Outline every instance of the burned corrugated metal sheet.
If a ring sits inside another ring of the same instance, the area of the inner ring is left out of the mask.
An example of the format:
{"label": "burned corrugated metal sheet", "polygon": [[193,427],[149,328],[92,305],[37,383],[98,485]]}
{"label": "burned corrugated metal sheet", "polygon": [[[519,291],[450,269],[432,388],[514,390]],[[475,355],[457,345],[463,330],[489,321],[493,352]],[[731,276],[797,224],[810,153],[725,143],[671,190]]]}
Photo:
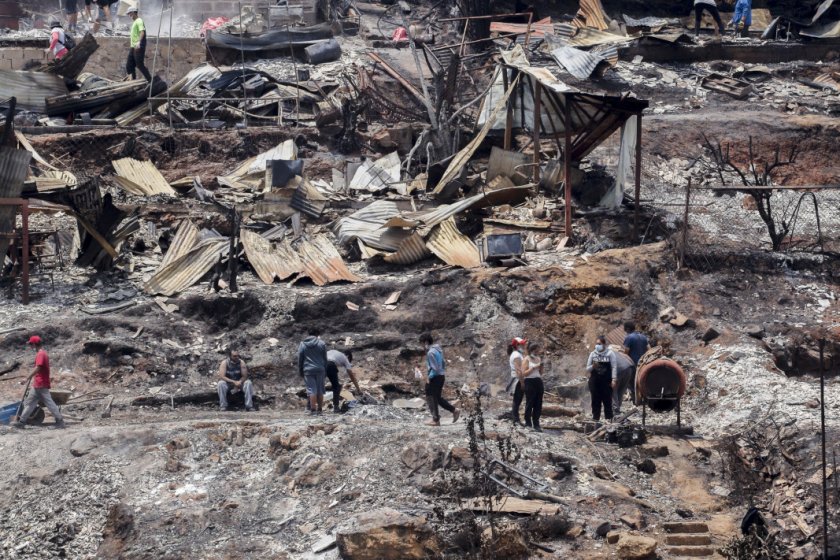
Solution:
{"label": "burned corrugated metal sheet", "polygon": [[63,78],[55,74],[42,72],[0,70],[0,99],[15,97],[17,101],[16,106],[18,110],[25,110],[40,113],[46,112],[46,99],[57,96],[66,95],[68,91]]}
{"label": "burned corrugated metal sheet", "polygon": [[551,55],[559,65],[566,69],[570,74],[579,79],[588,79],[596,70],[600,65],[609,64],[601,55],[567,46],[562,46],[552,50]]}
{"label": "burned corrugated metal sheet", "polygon": [[830,88],[840,92],[840,83],[831,74],[822,74],[814,78],[814,82],[822,86]]}
{"label": "burned corrugated metal sheet", "polygon": [[840,21],[834,21],[810,26],[810,27],[799,30],[799,35],[815,38],[820,38],[824,39],[829,38],[836,38],[840,37]]}
{"label": "burned corrugated metal sheet", "polygon": [[249,262],[254,268],[261,280],[266,284],[272,284],[275,279],[283,280],[304,270],[299,257],[285,240],[273,245],[269,240],[252,231],[244,229],[239,233]]}
{"label": "burned corrugated metal sheet", "polygon": [[341,245],[348,245],[355,240],[359,240],[372,248],[390,251],[397,251],[400,242],[408,235],[400,230],[382,229],[387,219],[400,215],[400,210],[395,202],[384,200],[377,200],[347,217],[341,218],[334,227],[334,233]]}
{"label": "burned corrugated metal sheet", "polygon": [[180,225],[158,269],[160,271],[170,264],[190,251],[199,241],[199,229],[189,220],[183,220]]}
{"label": "burned corrugated metal sheet", "polygon": [[389,263],[408,265],[413,264],[431,255],[430,251],[423,239],[418,233],[413,233],[401,242],[397,251],[384,257],[384,260]]}
{"label": "burned corrugated metal sheet", "polygon": [[369,160],[365,160],[352,177],[348,188],[352,191],[356,191],[361,190],[371,192],[377,192],[385,190],[389,188],[395,188],[400,181],[400,160],[397,152],[393,152],[374,161]]}
{"label": "burned corrugated metal sheet", "polygon": [[157,169],[150,161],[141,161],[131,158],[123,158],[118,160],[114,160],[112,164],[116,172],[115,179],[122,188],[131,194],[148,196],[162,194],[173,195],[177,194]]}
{"label": "burned corrugated metal sheet", "polygon": [[294,209],[314,218],[319,218],[323,212],[327,204],[327,199],[316,190],[305,178],[295,191],[290,202],[290,206]]}
{"label": "burned corrugated metal sheet", "polygon": [[297,159],[297,147],[292,139],[282,142],[271,149],[247,160],[240,165],[228,175],[217,177],[218,182],[222,185],[233,188],[246,189],[256,189],[264,181],[267,161],[279,159],[288,160]]}
{"label": "burned corrugated metal sheet", "polygon": [[600,30],[604,30],[608,28],[607,18],[600,0],[580,0],[579,9],[575,17],[572,22],[575,26],[580,27],[592,28]]}
{"label": "burned corrugated metal sheet", "polygon": [[116,117],[117,124],[121,126],[126,126],[149,114],[150,110],[150,103],[152,111],[165,103],[165,99],[169,97],[178,97],[183,96],[190,92],[193,88],[206,81],[214,79],[220,75],[220,71],[215,67],[208,65],[203,65],[192,70],[172,85],[164,95],[159,95],[157,100],[151,100],[147,103],[143,103],[132,109]]}
{"label": "burned corrugated metal sheet", "polygon": [[217,237],[202,241],[187,253],[174,261],[154,275],[144,286],[145,291],[151,294],[159,294],[167,296],[171,296],[191,286],[197,282],[210,270],[220,257],[226,255],[229,251],[229,239],[221,237]]}
{"label": "burned corrugated metal sheet", "polygon": [[480,254],[475,244],[458,230],[453,219],[451,217],[441,223],[431,232],[426,241],[426,245],[432,253],[448,264],[465,268],[475,268],[481,266]]}
{"label": "burned corrugated metal sheet", "polygon": [[[490,23],[490,33],[498,33],[502,35],[519,34],[527,34],[529,30],[529,25],[525,24],[494,21]],[[554,32],[551,18],[547,17],[539,21],[530,23],[530,36],[534,38],[542,38],[546,34],[550,34]]]}
{"label": "burned corrugated metal sheet", "polygon": [[207,30],[205,37],[206,44],[210,47],[217,48],[224,48],[248,52],[282,50],[300,46],[308,46],[333,37],[333,31],[329,22],[306,27],[294,28],[283,30],[274,30],[254,35],[245,35],[241,36],[214,30]]}
{"label": "burned corrugated metal sheet", "polygon": [[[28,172],[31,155],[29,151],[0,146],[0,198],[16,198],[20,196],[25,178]],[[0,206],[0,261],[3,260],[10,243],[10,239],[3,237],[2,234],[13,233],[15,226],[15,218],[18,208],[13,206]]]}
{"label": "burned corrugated metal sheet", "polygon": [[302,268],[301,277],[309,277],[317,286],[322,286],[332,282],[341,281],[357,282],[362,280],[350,271],[346,266],[337,250],[325,235],[319,235],[310,241],[304,240],[297,249],[301,259]]}

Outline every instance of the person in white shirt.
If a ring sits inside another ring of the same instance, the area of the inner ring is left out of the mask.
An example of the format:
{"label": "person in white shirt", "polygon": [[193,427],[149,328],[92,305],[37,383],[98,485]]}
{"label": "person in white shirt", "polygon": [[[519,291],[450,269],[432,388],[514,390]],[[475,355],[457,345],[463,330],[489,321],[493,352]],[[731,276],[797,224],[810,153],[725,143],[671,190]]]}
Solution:
{"label": "person in white shirt", "polygon": [[527,347],[527,340],[522,338],[517,337],[512,339],[508,347],[510,379],[506,388],[506,391],[513,396],[512,409],[512,419],[515,424],[520,424],[520,409],[524,394],[524,388],[520,380],[520,374],[523,363],[524,353]]}
{"label": "person in white shirt", "polygon": [[522,370],[522,377],[526,402],[524,417],[526,427],[532,427],[534,431],[539,432],[543,431],[540,425],[540,421],[544,392],[544,386],[542,378],[543,368],[543,364],[541,356],[541,347],[537,342],[529,343],[527,356],[524,359]]}
{"label": "person in white shirt", "polygon": [[56,60],[58,60],[65,56],[70,51],[65,47],[66,36],[61,23],[55,19],[51,24],[50,42],[49,47],[44,51],[48,52],[52,52]]}

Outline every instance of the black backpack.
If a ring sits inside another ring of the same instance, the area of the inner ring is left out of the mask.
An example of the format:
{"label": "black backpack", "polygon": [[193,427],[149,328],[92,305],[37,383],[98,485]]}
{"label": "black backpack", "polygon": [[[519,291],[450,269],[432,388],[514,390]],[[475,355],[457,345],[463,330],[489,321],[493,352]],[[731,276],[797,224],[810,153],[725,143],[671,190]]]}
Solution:
{"label": "black backpack", "polygon": [[65,32],[64,42],[62,43],[65,48],[69,50],[71,50],[76,47],[76,42],[74,38],[72,36]]}

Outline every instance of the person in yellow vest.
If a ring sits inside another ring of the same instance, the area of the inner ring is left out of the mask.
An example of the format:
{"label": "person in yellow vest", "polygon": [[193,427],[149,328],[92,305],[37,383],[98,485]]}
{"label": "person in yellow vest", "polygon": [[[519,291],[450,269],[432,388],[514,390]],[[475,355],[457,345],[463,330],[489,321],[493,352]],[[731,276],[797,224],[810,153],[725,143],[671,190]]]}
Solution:
{"label": "person in yellow vest", "polygon": [[130,47],[126,64],[126,72],[132,79],[136,79],[136,71],[139,70],[148,83],[153,79],[145,65],[146,33],[144,22],[139,16],[137,8],[132,7],[127,10],[127,14],[133,21],[130,31]]}

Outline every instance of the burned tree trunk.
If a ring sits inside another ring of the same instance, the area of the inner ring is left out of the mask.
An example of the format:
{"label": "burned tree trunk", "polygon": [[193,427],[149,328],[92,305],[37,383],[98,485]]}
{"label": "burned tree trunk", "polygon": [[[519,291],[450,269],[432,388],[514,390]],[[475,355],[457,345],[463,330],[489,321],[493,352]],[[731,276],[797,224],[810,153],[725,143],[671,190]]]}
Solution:
{"label": "burned tree trunk", "polygon": [[91,34],[87,33],[82,40],[61,59],[52,61],[34,69],[35,71],[52,73],[63,77],[65,80],[74,81],[83,70],[90,56],[98,49],[99,45]]}

